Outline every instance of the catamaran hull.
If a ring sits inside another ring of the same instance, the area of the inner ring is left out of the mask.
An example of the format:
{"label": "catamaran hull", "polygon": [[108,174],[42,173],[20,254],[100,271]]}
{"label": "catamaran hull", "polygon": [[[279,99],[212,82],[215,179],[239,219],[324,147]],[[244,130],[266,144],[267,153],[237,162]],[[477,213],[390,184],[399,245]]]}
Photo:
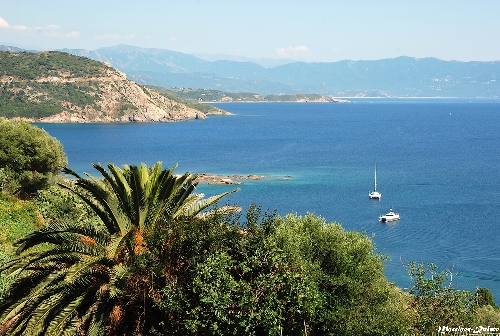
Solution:
{"label": "catamaran hull", "polygon": [[380,217],[379,220],[381,222],[389,222],[396,221],[400,219],[399,217],[395,218],[397,217],[390,218],[389,216],[389,218],[385,217]]}

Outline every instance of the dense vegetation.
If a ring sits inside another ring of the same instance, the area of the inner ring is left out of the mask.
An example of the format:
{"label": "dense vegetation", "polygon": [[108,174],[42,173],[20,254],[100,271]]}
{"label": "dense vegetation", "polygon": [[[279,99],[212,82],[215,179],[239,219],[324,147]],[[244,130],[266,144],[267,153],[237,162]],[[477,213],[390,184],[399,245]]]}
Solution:
{"label": "dense vegetation", "polygon": [[207,198],[196,193],[195,174],[176,175],[173,168],[165,169],[158,163],[152,167],[136,166],[94,165],[102,177],[83,177],[68,169],[63,170],[73,178],[37,191],[29,201],[22,201],[4,192],[0,193],[0,242],[4,248],[0,254],[0,334],[17,335],[375,335],[433,334],[439,326],[457,327],[500,326],[500,313],[488,289],[480,288],[475,292],[454,289],[448,272],[442,272],[434,265],[408,264],[408,272],[413,285],[406,292],[387,281],[384,275],[385,256],[378,253],[370,237],[363,233],[344,230],[339,223],[329,223],[314,214],[281,216],[260,210],[258,206],[251,206],[244,217],[234,205],[216,206],[227,193]]}
{"label": "dense vegetation", "polygon": [[264,334],[284,332],[288,334],[382,334],[384,330],[399,334],[410,327],[405,321],[399,306],[392,302],[391,295],[396,289],[384,279],[382,259],[374,250],[371,240],[364,234],[344,231],[338,223],[327,225],[322,218],[314,216],[264,216],[255,208],[249,209],[246,222],[240,223],[237,216],[231,215],[234,207],[215,208],[210,212],[200,212],[220,199],[224,194],[204,200],[194,193],[194,175],[175,176],[172,170],[162,170],[160,163],[151,168],[126,166],[122,170],[110,164],[108,170],[96,165],[105,180],[85,179],[70,171],[77,178],[76,182],[64,184],[89,206],[91,215],[82,217],[80,221],[51,221],[41,229],[16,241],[18,256],[5,263],[4,268],[9,276],[22,272],[7,290],[0,307],[2,323],[14,334],[59,334],[65,331],[88,333],[99,330],[122,334],[148,333],[155,330],[161,334]]}
{"label": "dense vegetation", "polygon": [[[11,118],[17,117],[32,118],[38,118],[47,117],[62,112],[64,102],[68,102],[82,109],[89,105],[96,109],[100,108],[95,102],[99,99],[98,90],[98,82],[93,79],[96,77],[105,76],[107,71],[112,69],[102,63],[85,58],[58,52],[50,52],[32,53],[24,52],[16,53],[0,51],[0,116]],[[53,77],[65,78],[63,82],[54,82],[49,79]]]}
{"label": "dense vegetation", "polygon": [[67,163],[67,159],[62,146],[58,140],[50,136],[47,132],[24,121],[11,121],[0,117],[0,190],[4,190],[21,195],[28,195],[49,185],[58,176],[60,171]]}
{"label": "dense vegetation", "polygon": [[6,76],[9,77],[21,78],[25,80],[34,80],[41,77],[59,76],[63,75],[70,78],[90,78],[104,75],[106,71],[109,67],[102,63],[87,58],[54,51],[35,53],[24,52],[16,53],[0,51],[0,77]]}
{"label": "dense vegetation", "polygon": [[68,102],[82,109],[89,105],[96,109],[100,108],[95,102],[99,99],[97,94],[98,88],[97,84],[93,81],[86,82],[55,84],[46,82],[14,83],[4,84],[0,86],[0,115],[7,118],[21,117],[28,118],[40,118],[47,117],[62,112],[63,110],[62,102]]}

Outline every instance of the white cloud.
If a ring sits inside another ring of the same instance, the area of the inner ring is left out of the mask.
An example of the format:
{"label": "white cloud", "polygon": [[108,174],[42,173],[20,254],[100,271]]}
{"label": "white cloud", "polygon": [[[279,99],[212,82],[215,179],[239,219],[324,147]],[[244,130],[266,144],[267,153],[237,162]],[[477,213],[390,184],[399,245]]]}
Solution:
{"label": "white cloud", "polygon": [[174,36],[172,36],[171,38],[170,36],[170,41],[175,42],[179,41],[178,40],[178,38]]}
{"label": "white cloud", "polygon": [[18,26],[20,25],[13,26],[9,24],[6,20],[1,17],[0,18],[0,28],[3,29],[18,30],[25,31],[23,30],[28,30],[28,27],[24,26]]}
{"label": "white cloud", "polygon": [[6,21],[1,17],[0,18],[0,28],[8,28],[9,26],[8,22]]}
{"label": "white cloud", "polygon": [[78,31],[73,31],[66,33],[61,32],[60,26],[53,24],[48,25],[44,27],[39,26],[35,26],[31,27],[20,25],[11,25],[4,19],[0,16],[0,29],[5,29],[24,34],[25,35],[34,35],[47,37],[60,38],[69,38],[73,39],[82,37]]}
{"label": "white cloud", "polygon": [[76,31],[71,31],[73,32],[70,32],[66,34],[65,33],[65,37],[73,39],[77,39],[81,37],[81,36],[80,32]]}
{"label": "white cloud", "polygon": [[309,48],[303,45],[299,45],[301,46],[291,47],[293,46],[276,48],[276,53],[282,57],[293,57],[302,56],[307,54],[311,51],[310,50]]}

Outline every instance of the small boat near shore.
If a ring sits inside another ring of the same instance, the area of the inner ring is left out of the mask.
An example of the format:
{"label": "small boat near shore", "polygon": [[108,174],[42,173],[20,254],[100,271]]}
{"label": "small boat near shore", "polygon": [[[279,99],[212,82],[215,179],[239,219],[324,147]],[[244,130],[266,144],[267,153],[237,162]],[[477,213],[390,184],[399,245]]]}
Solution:
{"label": "small boat near shore", "polygon": [[395,221],[400,219],[400,217],[399,213],[395,213],[391,208],[390,211],[386,214],[382,216],[379,217],[379,222],[388,222]]}
{"label": "small boat near shore", "polygon": [[381,198],[381,193],[380,193],[376,190],[377,184],[377,173],[376,166],[375,164],[374,182],[374,190],[371,192],[369,192],[369,199],[376,199],[380,200]]}

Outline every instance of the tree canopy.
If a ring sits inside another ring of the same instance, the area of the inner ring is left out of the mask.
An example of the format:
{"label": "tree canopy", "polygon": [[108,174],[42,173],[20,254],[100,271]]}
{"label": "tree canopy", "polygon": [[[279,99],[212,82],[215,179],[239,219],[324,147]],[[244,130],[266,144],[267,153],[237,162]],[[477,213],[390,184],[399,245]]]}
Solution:
{"label": "tree canopy", "polygon": [[38,190],[47,186],[59,174],[61,170],[67,163],[67,158],[62,145],[58,140],[51,136],[44,130],[32,125],[25,121],[20,120],[16,121],[10,121],[4,118],[0,118],[0,187],[8,191],[31,194]]}
{"label": "tree canopy", "polygon": [[0,300],[0,335],[365,335],[428,335],[436,332],[438,326],[500,326],[500,314],[488,289],[478,289],[477,294],[453,288],[450,271],[440,272],[436,266],[410,263],[407,268],[412,284],[406,293],[384,277],[385,256],[376,251],[372,238],[361,232],[347,231],[339,224],[313,214],[280,216],[275,212],[263,212],[256,204],[249,207],[244,217],[235,206],[216,204],[232,191],[206,198],[196,192],[196,173],[174,174],[174,168],[164,169],[159,161],[153,167],[137,166],[93,165],[102,176],[81,176],[68,168],[64,169],[73,179],[39,192],[31,202],[38,215],[31,215],[42,226],[32,232],[15,235],[17,256],[4,256],[0,271],[2,296]]}

